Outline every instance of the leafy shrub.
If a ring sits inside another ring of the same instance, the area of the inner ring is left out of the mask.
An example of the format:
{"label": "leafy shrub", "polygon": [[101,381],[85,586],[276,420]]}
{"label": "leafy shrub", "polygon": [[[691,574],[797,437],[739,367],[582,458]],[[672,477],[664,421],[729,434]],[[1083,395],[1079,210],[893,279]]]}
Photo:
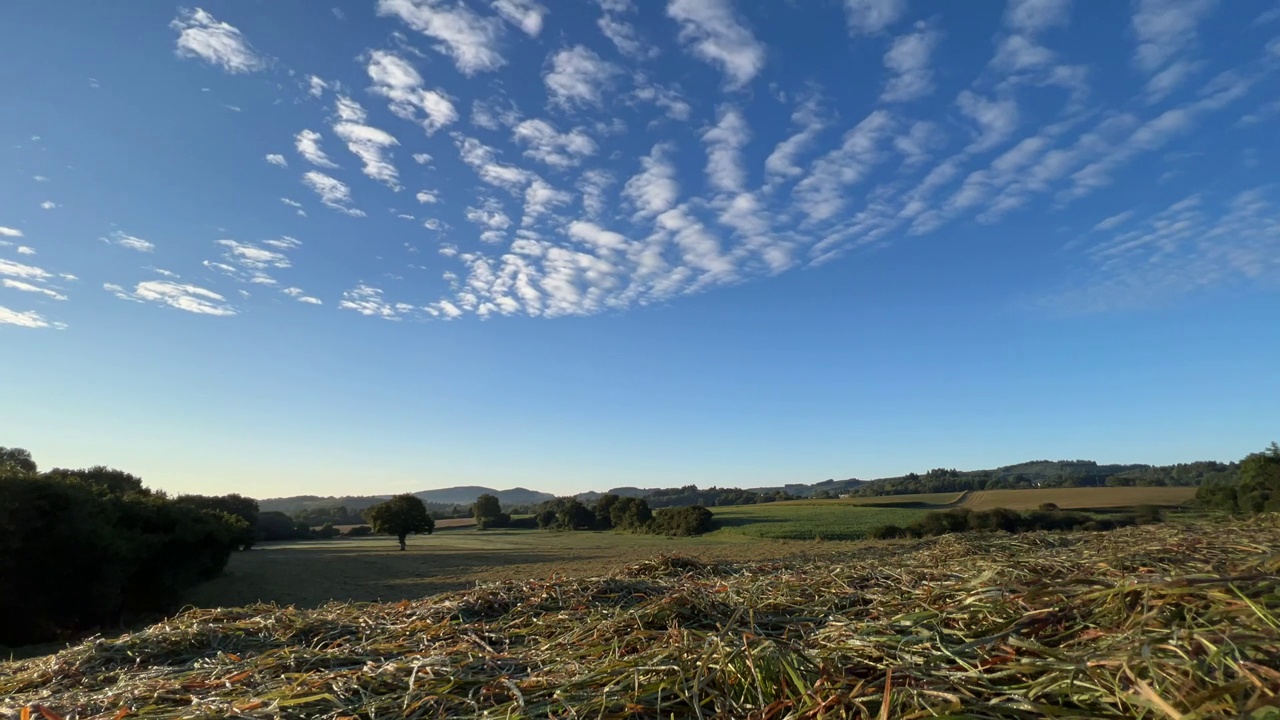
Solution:
{"label": "leafy shrub", "polygon": [[663,508],[656,511],[653,515],[651,526],[654,532],[671,536],[695,536],[711,531],[714,527],[713,515],[707,508],[700,506],[687,506],[676,508]]}
{"label": "leafy shrub", "polygon": [[1037,510],[1021,513],[1005,508],[996,508],[984,511],[971,511],[962,507],[946,511],[931,512],[905,528],[892,525],[882,526],[871,531],[870,536],[875,539],[886,539],[898,537],[924,537],[971,531],[998,531],[1016,533],[1044,530],[1062,531],[1071,530],[1106,531],[1141,523],[1146,516],[1146,522],[1159,522],[1159,510],[1152,517],[1151,512],[1097,519],[1083,513]]}
{"label": "leafy shrub", "polygon": [[477,528],[481,530],[504,528],[510,527],[512,521],[509,514],[500,512],[496,515],[490,516],[478,516],[475,518]]}
{"label": "leafy shrub", "polygon": [[86,470],[87,481],[73,471],[61,470],[40,476],[19,458],[0,467],[0,574],[8,591],[0,594],[0,644],[13,645],[64,639],[92,629],[115,625],[129,618],[176,607],[186,589],[219,575],[232,553],[249,536],[249,523],[240,516],[178,500],[145,489],[128,474],[99,467]]}
{"label": "leafy shrub", "polygon": [[340,535],[340,531],[331,523],[327,523],[315,531],[315,537],[319,539],[331,539]]}
{"label": "leafy shrub", "polygon": [[347,529],[343,534],[348,537],[365,537],[373,534],[373,531],[371,527],[367,525],[358,525]]}
{"label": "leafy shrub", "polygon": [[1060,507],[1055,503],[1050,502],[1046,502],[1039,505],[1038,510],[1046,512],[1055,512],[1060,510]]}

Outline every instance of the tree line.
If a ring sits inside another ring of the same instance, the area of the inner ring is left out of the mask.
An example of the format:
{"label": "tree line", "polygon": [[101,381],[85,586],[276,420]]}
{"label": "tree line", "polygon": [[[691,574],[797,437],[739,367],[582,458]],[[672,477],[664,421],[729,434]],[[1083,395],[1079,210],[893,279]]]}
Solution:
{"label": "tree line", "polygon": [[0,447],[0,585],[0,644],[11,646],[69,638],[92,629],[113,626],[134,618],[175,608],[185,590],[219,575],[234,550],[251,547],[256,539],[257,502],[237,495],[208,497],[190,495],[174,497],[145,487],[140,478],[126,472],[101,466],[77,470],[57,469],[41,472],[27,450]]}
{"label": "tree line", "polygon": [[589,505],[577,498],[556,498],[533,506],[527,517],[517,520],[502,510],[498,497],[487,494],[480,496],[471,509],[479,529],[518,527],[576,531],[588,530],[605,531],[610,530],[683,536],[699,535],[714,529],[712,513],[705,507],[698,505],[652,509],[645,498],[608,494],[600,495]]}
{"label": "tree line", "polygon": [[1206,508],[1237,514],[1253,514],[1280,510],[1280,445],[1272,441],[1268,449],[1248,456],[1239,463],[1238,470],[1233,477],[1215,478],[1201,484],[1197,492],[1197,500]]}

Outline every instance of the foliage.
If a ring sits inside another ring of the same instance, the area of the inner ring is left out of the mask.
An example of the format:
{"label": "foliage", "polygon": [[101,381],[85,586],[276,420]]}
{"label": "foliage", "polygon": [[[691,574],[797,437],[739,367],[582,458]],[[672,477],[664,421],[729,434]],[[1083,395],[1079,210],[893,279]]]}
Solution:
{"label": "foliage", "polygon": [[225,513],[243,520],[244,524],[237,539],[237,545],[243,550],[249,550],[257,539],[259,516],[259,506],[256,500],[236,494],[229,494],[222,496],[183,495],[177,498],[177,502],[203,510]]}
{"label": "foliage", "polygon": [[477,528],[483,530],[487,529],[508,527],[511,523],[511,518],[509,514],[503,512],[498,498],[490,494],[481,494],[471,508]]}
{"label": "foliage", "polygon": [[279,541],[296,539],[297,534],[295,521],[283,512],[273,511],[267,511],[259,514],[257,528],[258,538],[265,541]]}
{"label": "foliage", "polygon": [[367,525],[359,525],[348,528],[342,535],[349,537],[364,537],[373,534],[373,531],[371,527]]}
{"label": "foliage", "polygon": [[1022,513],[1005,508],[976,511],[961,507],[945,511],[930,512],[906,527],[886,525],[871,531],[871,537],[881,539],[896,537],[926,537],[973,531],[998,531],[1012,533],[1040,531],[1086,530],[1097,531],[1111,530],[1136,524],[1153,524],[1163,520],[1159,507],[1147,506],[1142,513],[1099,518],[1084,513],[1053,510],[1035,510]]}
{"label": "foliage", "polygon": [[1201,486],[1197,492],[1197,500],[1207,508],[1238,514],[1253,514],[1268,511],[1280,510],[1280,446],[1273,442],[1266,451],[1251,454],[1240,462],[1237,477],[1233,479],[1218,479]]}
{"label": "foliage", "polygon": [[340,531],[331,523],[327,523],[315,531],[315,536],[319,539],[330,539],[340,535]]}
{"label": "foliage", "polygon": [[397,495],[385,502],[370,508],[366,511],[365,516],[373,530],[378,533],[396,536],[401,550],[406,550],[406,539],[409,534],[431,534],[434,530],[434,521],[429,515],[423,502],[418,498],[410,494]]}
{"label": "foliage", "polygon": [[675,508],[663,508],[654,512],[652,523],[652,528],[654,532],[671,536],[690,536],[701,535],[714,529],[713,513],[701,505]]}
{"label": "foliage", "polygon": [[11,448],[0,446],[0,478],[12,474],[19,475],[34,474],[38,471],[38,467],[29,451],[21,448]]}
{"label": "foliage", "polygon": [[173,500],[147,489],[132,475],[102,467],[35,474],[25,454],[4,450],[0,454],[9,459],[0,473],[0,573],[7,590],[0,594],[0,643],[13,645],[67,638],[94,628],[114,625],[137,615],[175,608],[185,590],[220,573],[233,550],[252,537],[247,519],[218,509],[201,507],[201,502]]}

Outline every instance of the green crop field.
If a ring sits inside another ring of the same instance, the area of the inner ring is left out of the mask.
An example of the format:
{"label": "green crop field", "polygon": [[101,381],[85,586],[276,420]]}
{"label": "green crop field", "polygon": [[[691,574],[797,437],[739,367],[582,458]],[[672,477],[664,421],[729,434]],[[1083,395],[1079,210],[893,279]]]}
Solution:
{"label": "green crop field", "polygon": [[1094,509],[1131,507],[1141,505],[1154,505],[1168,507],[1186,505],[1195,498],[1196,487],[1089,487],[1085,488],[1064,488],[980,491],[968,493],[961,505],[974,510],[982,510],[1001,507],[1017,510],[1033,509],[1044,503],[1053,503],[1064,509]]}
{"label": "green crop field", "polygon": [[707,537],[740,537],[770,539],[805,540],[863,540],[869,531],[882,525],[911,523],[930,509],[865,506],[849,502],[816,500],[812,501],[794,501],[712,508],[714,516],[720,528]]}

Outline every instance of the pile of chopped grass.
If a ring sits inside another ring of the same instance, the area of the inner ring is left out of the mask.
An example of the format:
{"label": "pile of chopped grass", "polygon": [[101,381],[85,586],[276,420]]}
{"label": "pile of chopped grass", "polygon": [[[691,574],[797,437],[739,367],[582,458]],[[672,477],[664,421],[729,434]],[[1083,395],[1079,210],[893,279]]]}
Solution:
{"label": "pile of chopped grass", "polygon": [[844,556],[792,564],[712,565],[670,556],[630,567],[612,577],[500,583],[413,602],[377,605],[333,604],[314,610],[259,606],[240,609],[194,610],[121,639],[95,639],[45,658],[0,665],[0,715],[77,718],[536,718],[932,718],[1280,717],[1280,518],[1271,515],[1244,522],[1134,527],[1109,533],[998,535],[969,534],[858,548]]}

